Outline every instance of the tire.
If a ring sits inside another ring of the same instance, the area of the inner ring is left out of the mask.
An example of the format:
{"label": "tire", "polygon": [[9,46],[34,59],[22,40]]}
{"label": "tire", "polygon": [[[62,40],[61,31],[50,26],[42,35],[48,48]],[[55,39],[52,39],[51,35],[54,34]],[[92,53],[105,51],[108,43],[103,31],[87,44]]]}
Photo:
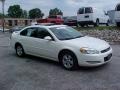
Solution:
{"label": "tire", "polygon": [[80,27],[80,25],[81,24],[77,23],[77,27]]}
{"label": "tire", "polygon": [[16,45],[15,50],[16,48],[16,54],[17,56],[22,57],[25,55],[24,50],[22,46],[23,45]]}
{"label": "tire", "polygon": [[69,51],[64,51],[66,52],[61,53],[59,60],[63,68],[65,68],[67,70],[73,70],[77,69],[78,65],[78,61],[74,53],[73,53]]}
{"label": "tire", "polygon": [[106,26],[110,26],[110,21],[108,20],[106,24]]}
{"label": "tire", "polygon": [[84,24],[80,24],[81,28],[82,27],[86,26]]}
{"label": "tire", "polygon": [[115,23],[117,24],[117,27],[120,27],[120,22]]}
{"label": "tire", "polygon": [[97,18],[95,25],[94,23],[94,27],[98,27],[99,25],[99,20]]}

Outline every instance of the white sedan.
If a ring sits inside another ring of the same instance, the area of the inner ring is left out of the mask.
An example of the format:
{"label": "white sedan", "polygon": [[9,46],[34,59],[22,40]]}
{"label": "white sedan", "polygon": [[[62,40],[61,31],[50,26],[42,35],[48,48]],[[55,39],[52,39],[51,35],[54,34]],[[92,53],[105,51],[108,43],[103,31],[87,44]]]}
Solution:
{"label": "white sedan", "polygon": [[53,25],[49,26],[39,25],[35,25],[33,26],[29,26],[25,28],[20,31],[14,32],[11,37],[11,43],[12,47],[16,50],[16,54],[20,57],[24,56],[26,54],[32,55],[45,58],[56,61],[59,61],[60,63],[64,68],[68,70],[72,70],[76,68],[78,66],[99,66],[111,61],[112,53],[112,49],[108,43],[103,40],[87,36],[83,36],[81,33],[74,29],[70,27],[63,25]]}

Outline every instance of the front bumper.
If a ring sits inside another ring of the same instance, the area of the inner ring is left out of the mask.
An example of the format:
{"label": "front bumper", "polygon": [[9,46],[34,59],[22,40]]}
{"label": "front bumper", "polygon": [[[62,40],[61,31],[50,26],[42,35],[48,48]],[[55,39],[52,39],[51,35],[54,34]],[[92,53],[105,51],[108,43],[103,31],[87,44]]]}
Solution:
{"label": "front bumper", "polygon": [[107,63],[111,61],[112,53],[112,47],[108,52],[99,54],[83,54],[78,56],[78,62],[79,66],[89,66],[87,67],[99,66]]}

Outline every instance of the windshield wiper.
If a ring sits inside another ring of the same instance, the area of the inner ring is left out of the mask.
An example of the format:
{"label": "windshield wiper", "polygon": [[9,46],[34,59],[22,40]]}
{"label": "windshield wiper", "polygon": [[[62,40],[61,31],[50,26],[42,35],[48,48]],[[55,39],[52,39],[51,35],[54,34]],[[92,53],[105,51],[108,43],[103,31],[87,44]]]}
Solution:
{"label": "windshield wiper", "polygon": [[83,37],[85,36],[79,36],[70,38],[59,39],[62,40],[69,40],[77,38]]}
{"label": "windshield wiper", "polygon": [[74,38],[80,38],[85,36],[78,36]]}
{"label": "windshield wiper", "polygon": [[66,40],[75,39],[73,38],[66,38],[62,39],[59,40]]}

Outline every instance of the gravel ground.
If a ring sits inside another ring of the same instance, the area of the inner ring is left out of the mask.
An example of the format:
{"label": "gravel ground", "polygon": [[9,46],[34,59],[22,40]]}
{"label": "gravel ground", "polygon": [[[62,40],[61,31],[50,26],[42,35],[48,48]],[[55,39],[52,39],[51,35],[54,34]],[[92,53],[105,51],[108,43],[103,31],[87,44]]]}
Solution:
{"label": "gravel ground", "polygon": [[80,30],[80,32],[84,34],[85,35],[86,35],[99,38],[111,43],[112,44],[120,44],[120,30]]}
{"label": "gravel ground", "polygon": [[[99,29],[88,27],[90,28],[86,27],[88,28],[75,28],[77,29],[84,35],[86,35],[98,38],[106,41],[110,43],[111,44],[120,44],[120,30],[119,28],[115,29],[117,28],[113,29],[115,28],[109,29],[111,30],[105,29],[103,31],[103,27],[102,30],[97,30]],[[5,32],[4,36],[3,34],[2,36],[3,32],[0,31],[0,38],[8,36],[10,36],[10,33],[9,32]]]}

